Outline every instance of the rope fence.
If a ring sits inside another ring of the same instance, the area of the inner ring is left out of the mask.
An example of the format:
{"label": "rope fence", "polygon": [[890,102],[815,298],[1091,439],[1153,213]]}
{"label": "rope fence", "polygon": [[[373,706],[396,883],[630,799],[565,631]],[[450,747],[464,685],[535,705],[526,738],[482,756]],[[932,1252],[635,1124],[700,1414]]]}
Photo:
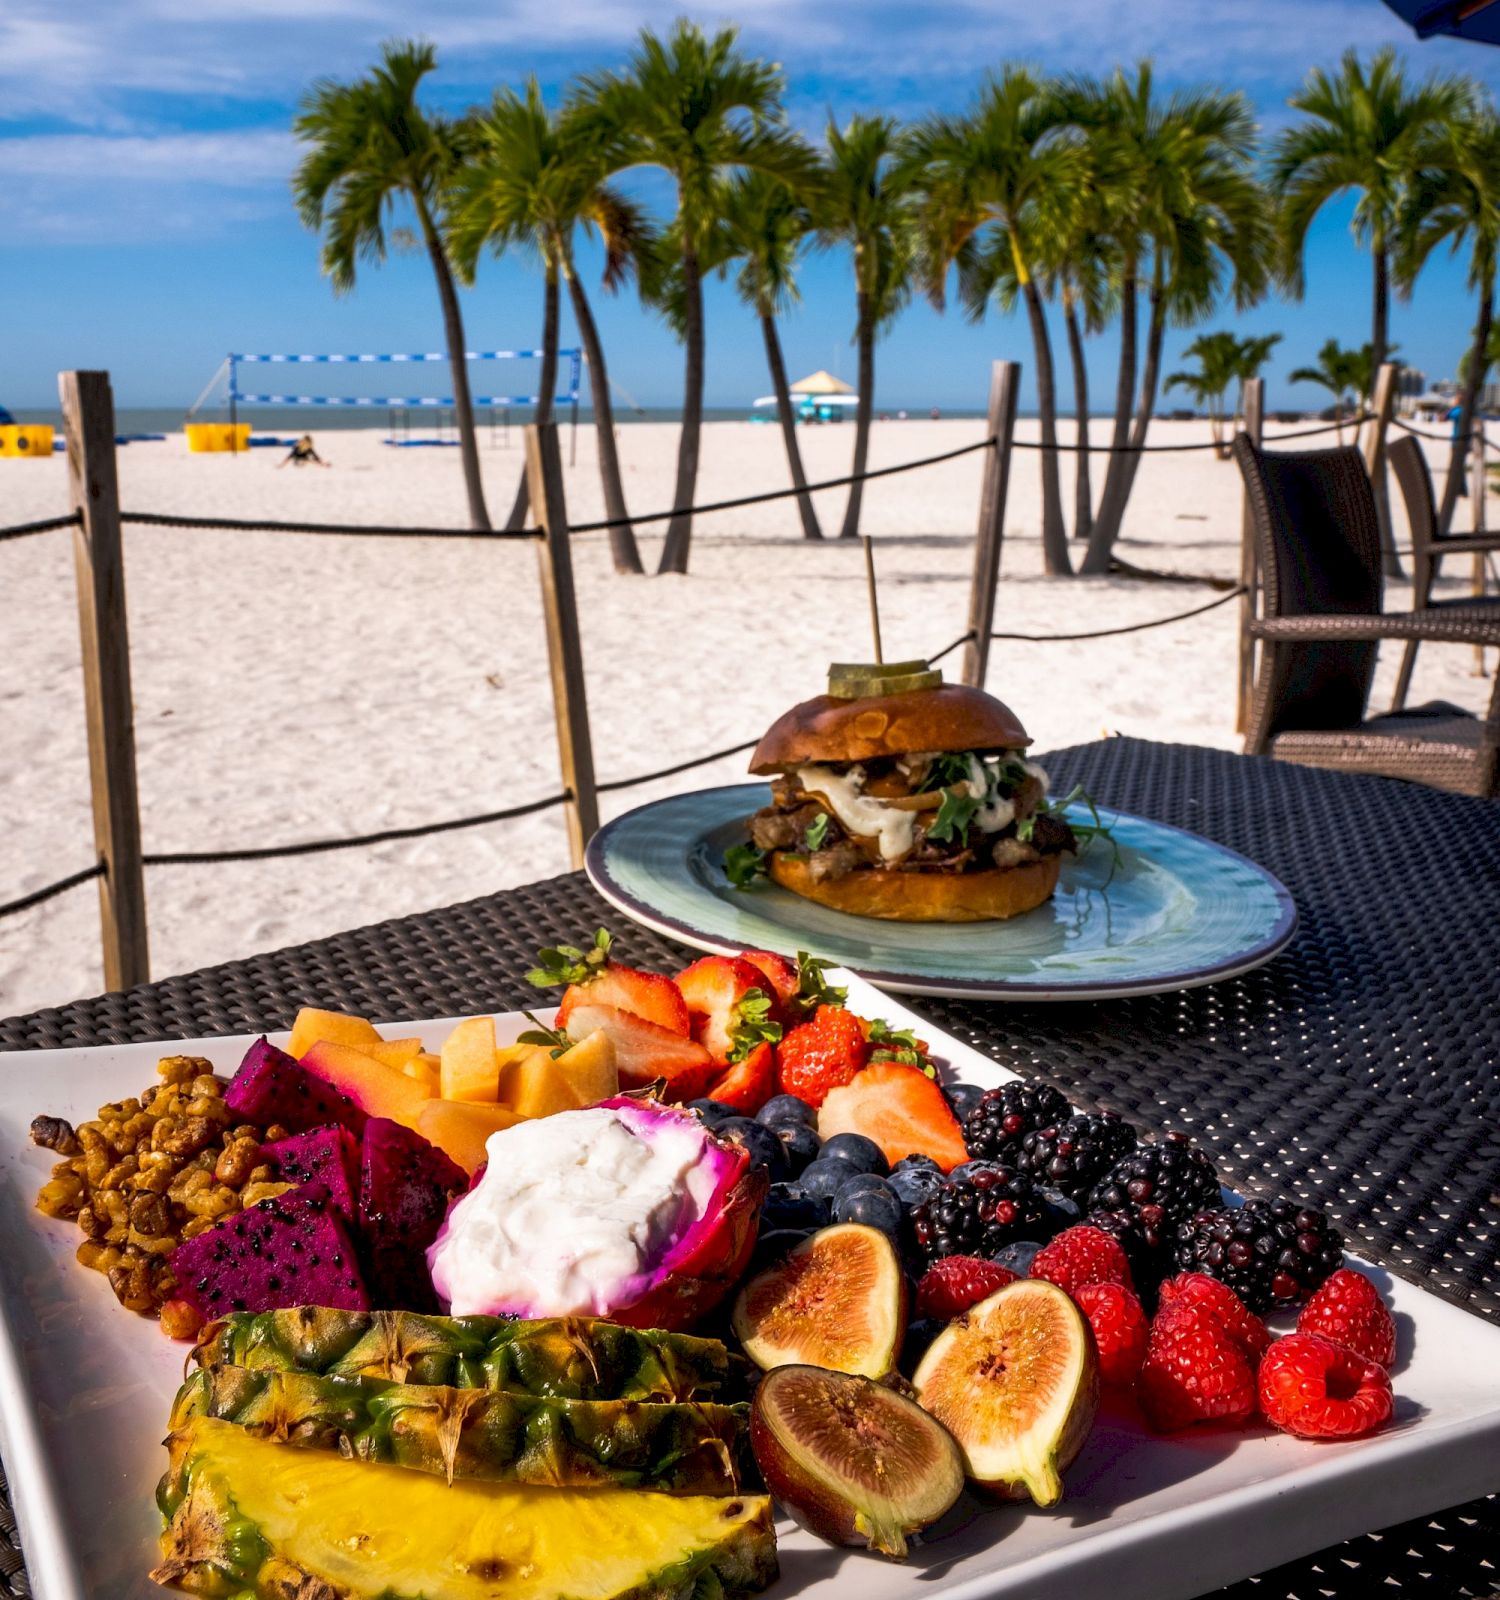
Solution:
{"label": "rope fence", "polygon": [[198,517],[166,513],[152,513],[121,510],[120,521],[131,524],[204,530],[253,531],[318,535],[349,535],[371,537],[431,538],[488,541],[512,540],[533,541],[541,537],[536,529],[513,530],[439,529],[408,526],[297,522]]}
{"label": "rope fence", "polygon": [[0,541],[15,539],[30,535],[44,533],[64,528],[79,526],[81,522],[81,514],[76,511],[64,516],[46,519],[0,528]]}
{"label": "rope fence", "polygon": [[11,901],[0,903],[0,919],[25,911],[44,903],[74,888],[104,875],[106,869],[103,861],[96,861],[93,865],[59,879],[39,889]]}
{"label": "rope fence", "polygon": [[[1228,443],[1215,440],[1158,444],[1097,445],[1057,441],[1050,445],[1041,441],[1012,439],[1011,447],[1036,451],[1054,450],[1060,452],[1093,455],[1127,455],[1194,452],[1206,450],[1227,451]],[[1373,419],[1371,414],[1365,414],[1309,429],[1264,436],[1263,443],[1269,444],[1324,435],[1350,427],[1356,428]]]}

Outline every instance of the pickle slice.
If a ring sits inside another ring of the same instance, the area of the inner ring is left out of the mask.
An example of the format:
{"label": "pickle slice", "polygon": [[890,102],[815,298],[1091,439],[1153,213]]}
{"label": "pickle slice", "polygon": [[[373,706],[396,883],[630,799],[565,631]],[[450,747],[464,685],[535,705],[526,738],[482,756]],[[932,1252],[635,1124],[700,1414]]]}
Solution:
{"label": "pickle slice", "polygon": [[928,670],[928,663],[924,658],[905,661],[884,663],[861,663],[833,662],[828,669],[828,678],[879,678],[901,676]]}
{"label": "pickle slice", "polygon": [[831,698],[853,699],[900,694],[935,689],[943,685],[942,671],[935,669],[924,669],[920,671],[876,677],[829,677],[827,692]]}

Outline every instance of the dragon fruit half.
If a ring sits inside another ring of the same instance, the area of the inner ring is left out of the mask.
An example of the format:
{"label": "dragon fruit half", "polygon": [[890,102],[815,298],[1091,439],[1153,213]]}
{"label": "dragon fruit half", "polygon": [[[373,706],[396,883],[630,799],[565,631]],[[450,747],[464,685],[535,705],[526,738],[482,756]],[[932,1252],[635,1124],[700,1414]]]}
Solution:
{"label": "dragon fruit half", "polygon": [[455,1200],[427,1256],[435,1289],[453,1314],[512,1314],[529,1318],[591,1314],[638,1327],[684,1330],[713,1310],[741,1276],[753,1249],[769,1176],[737,1145],[715,1137],[693,1112],[625,1096],[588,1108],[521,1123],[490,1136],[487,1163],[475,1175],[467,1193]]}
{"label": "dragon fruit half", "polygon": [[273,1180],[298,1185],[316,1181],[325,1185],[331,1193],[329,1202],[345,1222],[352,1224],[357,1220],[360,1149],[348,1132],[337,1126],[325,1126],[262,1146],[259,1159],[271,1167]]}
{"label": "dragon fruit half", "polygon": [[347,1096],[262,1037],[253,1042],[224,1094],[225,1103],[239,1121],[265,1126],[277,1123],[296,1134],[331,1124],[342,1126],[357,1138],[362,1131],[368,1115]]}

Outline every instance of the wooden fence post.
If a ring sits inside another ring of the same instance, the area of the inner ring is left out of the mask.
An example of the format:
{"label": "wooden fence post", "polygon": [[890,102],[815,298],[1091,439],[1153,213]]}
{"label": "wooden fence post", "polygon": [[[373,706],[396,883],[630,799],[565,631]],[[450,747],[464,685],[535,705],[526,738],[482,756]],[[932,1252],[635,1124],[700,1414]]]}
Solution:
{"label": "wooden fence post", "polygon": [[1383,569],[1386,577],[1399,579],[1406,576],[1395,547],[1391,526],[1387,483],[1385,442],[1396,399],[1398,364],[1386,361],[1379,368],[1375,377],[1369,429],[1364,448],[1365,460],[1375,497],[1381,532]]}
{"label": "wooden fence post", "polygon": [[994,361],[992,369],[985,436],[996,441],[986,453],[977,531],[968,620],[969,641],[965,644],[960,676],[963,683],[982,688],[986,676],[1003,542],[1003,528],[1021,369],[1018,362]]}
{"label": "wooden fence post", "polygon": [[[1248,726],[1256,664],[1255,642],[1250,632],[1250,623],[1259,613],[1259,575],[1253,516],[1247,490],[1243,498],[1242,518],[1240,583],[1244,590],[1239,603],[1239,639],[1236,732],[1244,733]],[[1243,403],[1243,432],[1258,449],[1263,443],[1264,379],[1257,376],[1245,381]]]}
{"label": "wooden fence post", "polygon": [[583,865],[585,845],[599,827],[598,798],[588,718],[583,663],[557,427],[555,422],[525,427],[525,445],[530,503],[544,534],[537,547],[562,781],[572,796],[565,809],[571,863],[575,869]]}
{"label": "wooden fence post", "polygon": [[71,503],[82,519],[73,533],[95,845],[105,869],[99,887],[105,989],[114,991],[149,980],[148,940],[141,844],[124,571],[116,469],[114,412],[109,375],[101,371],[70,371],[59,374]]}
{"label": "wooden fence post", "polygon": [[[1477,415],[1471,445],[1470,491],[1473,507],[1473,527],[1476,535],[1487,532],[1487,508],[1486,504],[1487,482],[1486,443],[1483,417]],[[1486,586],[1485,554],[1477,551],[1472,558],[1471,590],[1474,597],[1483,597]],[[1475,650],[1475,676],[1485,677],[1485,651],[1483,645],[1476,645]]]}

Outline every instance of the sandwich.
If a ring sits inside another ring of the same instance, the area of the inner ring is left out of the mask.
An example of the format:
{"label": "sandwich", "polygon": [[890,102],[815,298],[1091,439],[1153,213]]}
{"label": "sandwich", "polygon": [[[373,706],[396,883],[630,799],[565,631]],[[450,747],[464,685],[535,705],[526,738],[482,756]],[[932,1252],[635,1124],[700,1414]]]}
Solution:
{"label": "sandwich", "polygon": [[1074,831],[1047,798],[1048,774],[1024,755],[1031,739],[1009,706],[978,688],[944,684],[940,672],[915,661],[887,666],[837,665],[830,670],[829,693],[793,706],[768,729],[751,758],[750,772],[771,778],[772,802],[748,820],[749,844],[730,852],[725,863],[733,882],[761,872],[798,895],[846,913],[898,921],[972,922],[1014,917],[1045,903],[1056,889],[1063,856],[1078,849]]}

